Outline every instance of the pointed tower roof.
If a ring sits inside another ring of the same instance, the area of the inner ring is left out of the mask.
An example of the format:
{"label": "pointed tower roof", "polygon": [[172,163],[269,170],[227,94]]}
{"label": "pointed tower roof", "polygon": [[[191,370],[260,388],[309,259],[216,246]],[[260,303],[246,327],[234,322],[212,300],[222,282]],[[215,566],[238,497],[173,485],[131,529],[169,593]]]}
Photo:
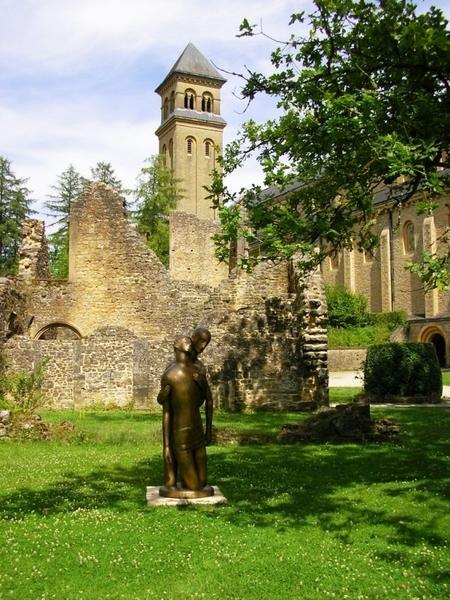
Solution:
{"label": "pointed tower roof", "polygon": [[192,43],[189,43],[161,84],[154,90],[157,94],[167,81],[175,74],[205,78],[219,82],[221,87],[226,81],[226,79],[222,77],[218,71],[201,53]]}

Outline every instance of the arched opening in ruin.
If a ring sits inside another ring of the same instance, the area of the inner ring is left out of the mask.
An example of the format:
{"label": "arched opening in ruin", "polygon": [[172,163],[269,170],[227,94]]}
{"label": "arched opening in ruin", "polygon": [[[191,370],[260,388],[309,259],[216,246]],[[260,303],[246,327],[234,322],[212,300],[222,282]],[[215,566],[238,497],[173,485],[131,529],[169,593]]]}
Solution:
{"label": "arched opening in ruin", "polygon": [[429,342],[433,344],[435,348],[439,363],[442,368],[446,367],[448,363],[447,356],[447,346],[444,334],[440,328],[436,326],[432,326],[420,332],[419,341],[424,342]]}
{"label": "arched opening in ruin", "polygon": [[82,336],[78,329],[71,325],[67,323],[61,322],[56,322],[45,325],[37,332],[34,337],[35,339],[46,340],[74,340],[81,339]]}

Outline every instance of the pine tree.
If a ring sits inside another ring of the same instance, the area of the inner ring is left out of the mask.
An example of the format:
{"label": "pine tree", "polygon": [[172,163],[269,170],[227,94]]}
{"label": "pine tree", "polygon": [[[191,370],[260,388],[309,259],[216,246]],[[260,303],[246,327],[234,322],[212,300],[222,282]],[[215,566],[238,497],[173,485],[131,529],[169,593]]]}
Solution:
{"label": "pine tree", "polygon": [[49,210],[51,215],[56,217],[54,224],[58,226],[54,232],[49,235],[50,255],[50,268],[53,275],[57,278],[67,278],[68,274],[68,253],[69,241],[68,220],[71,204],[77,200],[84,187],[84,181],[82,177],[75,169],[73,165],[69,165],[67,169],[58,176],[56,185],[50,187],[55,193],[48,196],[48,200],[43,205]]}
{"label": "pine tree", "polygon": [[22,226],[23,220],[35,213],[30,208],[32,200],[29,197],[30,192],[25,186],[27,179],[19,178],[15,176],[11,169],[11,161],[3,157],[0,157],[0,275],[14,275],[17,271]]}
{"label": "pine tree", "polygon": [[148,245],[167,267],[169,262],[169,226],[168,217],[170,210],[176,209],[177,201],[183,191],[177,187],[180,180],[174,178],[172,169],[166,166],[164,155],[154,155],[147,159],[148,166],[144,166],[141,170],[136,187],[132,191],[136,205],[136,210],[131,214],[137,224],[139,232],[145,236]]}
{"label": "pine tree", "polygon": [[84,180],[85,184],[92,182],[102,182],[107,184],[120,194],[123,195],[127,192],[126,191],[121,181],[116,178],[115,172],[110,163],[99,161],[95,167],[91,167],[91,176],[89,180]]}

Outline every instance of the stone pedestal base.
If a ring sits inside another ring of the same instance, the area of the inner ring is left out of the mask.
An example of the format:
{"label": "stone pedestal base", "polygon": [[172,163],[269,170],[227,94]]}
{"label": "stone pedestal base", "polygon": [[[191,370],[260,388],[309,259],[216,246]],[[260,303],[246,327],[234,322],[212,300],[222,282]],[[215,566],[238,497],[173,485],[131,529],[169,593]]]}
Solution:
{"label": "stone pedestal base", "polygon": [[[161,496],[160,493],[161,486],[148,486],[146,492],[147,506],[181,506],[191,504],[200,504],[207,505],[226,504],[227,500],[217,486],[206,486],[212,490],[211,495],[200,497],[179,497],[181,496],[175,497]],[[185,492],[190,492],[187,490],[178,490]]]}
{"label": "stone pedestal base", "polygon": [[175,487],[171,487],[161,486],[159,490],[160,496],[170,498],[195,499],[209,497],[214,495],[214,490],[212,486],[207,485],[203,488],[198,490],[191,490],[183,488],[179,485]]}

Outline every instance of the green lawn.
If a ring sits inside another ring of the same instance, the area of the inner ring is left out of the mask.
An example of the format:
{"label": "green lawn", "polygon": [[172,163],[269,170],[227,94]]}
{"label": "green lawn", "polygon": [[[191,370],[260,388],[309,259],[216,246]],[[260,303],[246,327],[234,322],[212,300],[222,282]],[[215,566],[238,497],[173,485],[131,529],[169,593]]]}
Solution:
{"label": "green lawn", "polygon": [[221,432],[228,432],[233,442],[209,448],[209,483],[218,485],[229,501],[228,506],[204,507],[199,506],[150,508],[145,505],[145,486],[161,484],[160,414],[136,413],[47,413],[44,418],[57,422],[64,418],[76,423],[79,432],[71,445],[60,442],[1,442],[0,525],[0,599],[41,600],[168,599],[263,600],[306,599],[444,599],[450,595],[450,413],[444,408],[374,409],[373,416],[395,418],[402,424],[398,441],[382,444],[299,444],[249,443],[277,432],[284,423],[305,419],[304,415],[216,413],[215,424]]}
{"label": "green lawn", "polygon": [[330,404],[341,403],[348,403],[354,401],[356,396],[364,390],[362,386],[358,388],[353,387],[349,387],[329,388],[329,400]]}

